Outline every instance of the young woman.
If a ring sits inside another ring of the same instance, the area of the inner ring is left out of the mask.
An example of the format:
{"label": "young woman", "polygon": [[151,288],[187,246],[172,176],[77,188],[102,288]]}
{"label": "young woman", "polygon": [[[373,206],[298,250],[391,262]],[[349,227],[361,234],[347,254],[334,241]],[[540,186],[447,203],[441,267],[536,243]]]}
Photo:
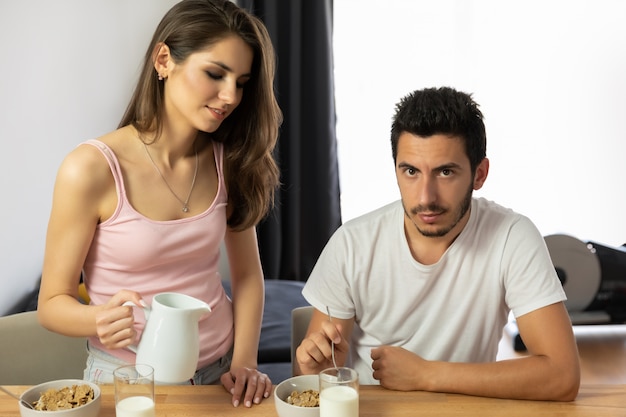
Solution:
{"label": "young woman", "polygon": [[[80,145],[63,160],[56,181],[47,239],[38,311],[41,323],[50,330],[72,336],[87,336],[89,355],[84,378],[99,382],[110,382],[114,368],[135,361],[135,354],[127,347],[138,342],[145,323],[144,315],[123,303],[149,303],[155,294],[167,291],[184,293],[209,303],[213,311],[199,322],[201,348],[197,371],[191,383],[221,383],[233,396],[233,404],[250,406],[268,396],[273,382],[257,369],[257,354],[264,299],[264,284],[254,227],[270,208],[280,175],[272,154],[282,116],[273,92],[275,56],[264,24],[228,0],[182,0],[163,17],[148,48],[135,92],[117,130]],[[232,279],[232,301],[225,295],[218,269],[221,241],[225,241]],[[76,299],[82,271],[91,304],[82,304]]]}

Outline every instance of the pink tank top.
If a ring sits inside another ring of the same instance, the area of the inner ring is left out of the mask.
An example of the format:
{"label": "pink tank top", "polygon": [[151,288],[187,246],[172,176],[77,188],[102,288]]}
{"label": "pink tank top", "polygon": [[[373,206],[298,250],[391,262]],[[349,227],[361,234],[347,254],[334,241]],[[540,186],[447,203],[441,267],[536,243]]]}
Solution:
{"label": "pink tank top", "polygon": [[[84,266],[85,283],[92,304],[100,305],[105,303],[122,288],[139,292],[149,305],[154,295],[161,292],[180,292],[207,302],[213,311],[199,321],[200,346],[199,369],[215,361],[227,353],[233,343],[233,322],[232,305],[223,288],[219,271],[220,246],[226,230],[226,217],[227,195],[223,177],[223,145],[213,142],[219,185],[215,200],[205,212],[189,218],[169,221],[157,221],[147,218],[135,210],[127,199],[122,173],[116,156],[108,146],[98,140],[91,140],[84,143],[97,147],[108,161],[116,183],[118,202],[115,212],[111,217],[97,226]],[[100,343],[97,337],[89,337],[90,344],[130,363],[135,363],[135,354],[127,349],[109,350]],[[139,338],[146,323],[142,309],[135,309],[135,324]]]}

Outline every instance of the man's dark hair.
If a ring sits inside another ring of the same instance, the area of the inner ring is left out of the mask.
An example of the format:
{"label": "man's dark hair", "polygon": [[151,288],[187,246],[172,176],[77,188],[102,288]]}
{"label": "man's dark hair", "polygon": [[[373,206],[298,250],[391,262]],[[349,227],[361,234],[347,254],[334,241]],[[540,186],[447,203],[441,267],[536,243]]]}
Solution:
{"label": "man's dark hair", "polygon": [[428,137],[436,134],[440,134],[458,137],[464,141],[467,154],[473,173],[479,164],[486,156],[486,135],[483,117],[478,105],[469,94],[461,92],[449,87],[419,89],[404,97],[396,106],[396,112],[393,118],[391,130],[391,140],[393,159],[396,163],[398,142],[400,135],[406,132],[422,137]]}

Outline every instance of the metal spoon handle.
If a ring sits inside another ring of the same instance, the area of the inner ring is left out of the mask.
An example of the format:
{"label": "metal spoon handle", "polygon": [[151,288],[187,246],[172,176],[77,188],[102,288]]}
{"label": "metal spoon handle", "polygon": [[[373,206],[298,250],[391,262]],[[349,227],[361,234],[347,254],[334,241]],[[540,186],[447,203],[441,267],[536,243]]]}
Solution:
{"label": "metal spoon handle", "polygon": [[21,402],[22,404],[31,409],[34,409],[34,406],[31,404],[20,398],[20,397],[4,388],[5,387],[0,386],[0,390],[1,390],[5,393]]}
{"label": "metal spoon handle", "polygon": [[[333,341],[331,339],[331,352],[333,365],[336,370],[338,368],[336,363],[335,356],[335,345]],[[326,307],[330,323],[331,321],[332,323],[332,318],[329,307],[327,305]]]}

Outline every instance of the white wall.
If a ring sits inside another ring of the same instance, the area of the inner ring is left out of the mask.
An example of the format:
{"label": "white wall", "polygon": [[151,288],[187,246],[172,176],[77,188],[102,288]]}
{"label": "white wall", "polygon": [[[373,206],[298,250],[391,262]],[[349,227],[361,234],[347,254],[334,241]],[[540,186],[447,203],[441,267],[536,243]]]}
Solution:
{"label": "white wall", "polygon": [[[411,89],[447,84],[474,93],[486,116],[491,174],[482,194],[530,216],[545,234],[562,232],[606,244],[620,245],[626,241],[626,207],[622,182],[626,176],[626,139],[621,123],[625,115],[626,75],[626,3],[621,0],[576,1],[566,0],[511,2],[492,0],[335,0],[336,74],[339,143],[343,214],[346,220],[398,197],[389,146],[389,126],[394,104]],[[129,99],[141,57],[159,18],[178,0],[0,0],[0,141],[3,151],[0,166],[0,316],[35,286],[40,272],[54,177],[62,158],[81,141],[100,135],[115,128]]]}
{"label": "white wall", "polygon": [[41,270],[46,229],[51,202],[54,177],[63,157],[80,142],[115,129],[132,92],[142,57],[158,21],[177,0],[0,0],[0,124],[0,142],[2,146],[2,161],[0,165],[0,188],[2,196],[0,207],[0,315],[4,314],[22,297],[35,287]]}
{"label": "white wall", "polygon": [[626,112],[626,2],[619,0],[528,0],[521,2],[494,0],[335,0],[335,65],[342,206],[344,221],[398,198],[389,139],[391,119],[396,102],[409,91],[425,87],[448,85],[474,94],[484,113],[488,139],[487,152],[491,162],[490,175],[483,190],[475,194],[489,198],[529,216],[544,234],[565,233],[581,239],[617,246],[626,243],[626,132],[624,125]]}

